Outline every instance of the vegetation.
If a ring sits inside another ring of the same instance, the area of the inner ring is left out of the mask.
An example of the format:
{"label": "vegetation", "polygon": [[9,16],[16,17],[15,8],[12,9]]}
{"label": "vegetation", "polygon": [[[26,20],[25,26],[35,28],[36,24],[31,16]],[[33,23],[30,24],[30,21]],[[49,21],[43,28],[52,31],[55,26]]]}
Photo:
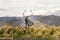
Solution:
{"label": "vegetation", "polygon": [[16,40],[60,40],[60,26],[50,26],[42,24],[38,25],[40,26],[31,26],[27,28],[25,27],[18,27],[20,26],[13,27],[15,26],[8,25],[4,27],[0,27],[0,37],[6,38],[11,37],[15,38],[13,39]]}

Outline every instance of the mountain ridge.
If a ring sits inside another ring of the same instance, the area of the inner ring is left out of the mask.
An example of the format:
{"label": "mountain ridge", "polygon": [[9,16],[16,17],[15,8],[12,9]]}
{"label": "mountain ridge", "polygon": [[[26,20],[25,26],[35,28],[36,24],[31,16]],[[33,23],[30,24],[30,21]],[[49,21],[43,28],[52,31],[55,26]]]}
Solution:
{"label": "mountain ridge", "polygon": [[[38,23],[39,22],[40,23],[51,25],[56,25],[56,26],[60,25],[60,16],[52,15],[45,16],[39,15],[31,15],[33,16],[28,16],[29,20],[30,20],[35,24],[33,25],[38,24]],[[13,23],[11,24],[17,25],[21,25],[21,26],[25,25],[25,21],[23,20],[26,18],[22,17],[0,17],[0,25],[2,25],[2,26],[6,24],[7,22],[8,20],[8,22],[11,21]],[[37,20],[38,22],[36,23],[35,23]]]}

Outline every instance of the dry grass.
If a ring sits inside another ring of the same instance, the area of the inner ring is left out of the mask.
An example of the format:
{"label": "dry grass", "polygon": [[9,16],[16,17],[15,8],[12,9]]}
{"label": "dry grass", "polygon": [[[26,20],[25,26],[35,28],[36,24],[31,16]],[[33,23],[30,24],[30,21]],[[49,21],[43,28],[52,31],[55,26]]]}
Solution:
{"label": "dry grass", "polygon": [[17,27],[12,26],[8,26],[2,27],[0,29],[0,37],[14,37],[14,40],[60,40],[60,26],[50,26],[42,24],[40,24],[40,25],[35,27],[35,26],[28,27],[27,30],[25,27],[21,27],[15,26]]}

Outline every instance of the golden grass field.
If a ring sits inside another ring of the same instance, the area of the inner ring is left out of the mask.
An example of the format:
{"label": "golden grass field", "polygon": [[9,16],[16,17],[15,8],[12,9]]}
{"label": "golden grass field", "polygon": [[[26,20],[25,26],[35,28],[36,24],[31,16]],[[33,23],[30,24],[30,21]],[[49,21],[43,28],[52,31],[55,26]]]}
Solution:
{"label": "golden grass field", "polygon": [[11,25],[3,26],[5,27],[0,27],[0,37],[2,38],[6,38],[13,37],[14,39],[15,40],[60,40],[60,26],[50,26],[42,24],[38,25],[40,26],[31,26],[26,28],[26,27],[19,26],[21,27],[17,26],[15,27]]}

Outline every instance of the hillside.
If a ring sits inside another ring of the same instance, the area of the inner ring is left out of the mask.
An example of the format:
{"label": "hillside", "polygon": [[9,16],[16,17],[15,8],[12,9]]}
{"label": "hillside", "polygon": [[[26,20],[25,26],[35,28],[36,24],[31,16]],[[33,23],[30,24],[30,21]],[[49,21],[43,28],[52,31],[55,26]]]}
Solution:
{"label": "hillside", "polygon": [[[60,25],[60,16],[51,15],[47,16],[35,15],[31,16],[28,17],[30,21],[31,20],[34,24],[35,25],[41,23],[51,25],[56,25],[56,26]],[[6,24],[8,22],[10,22],[15,25],[19,25],[24,26],[25,21],[24,23],[24,17],[0,17],[0,26],[2,26]]]}

